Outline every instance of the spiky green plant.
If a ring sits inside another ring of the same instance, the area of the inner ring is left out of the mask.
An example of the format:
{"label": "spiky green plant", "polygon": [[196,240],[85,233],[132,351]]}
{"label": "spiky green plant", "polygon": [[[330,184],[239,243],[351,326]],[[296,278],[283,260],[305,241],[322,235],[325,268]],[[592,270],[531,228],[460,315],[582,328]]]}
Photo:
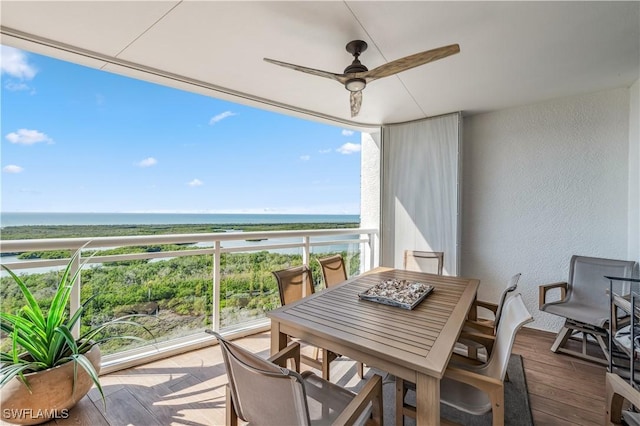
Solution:
{"label": "spiky green plant", "polygon": [[71,275],[72,267],[75,261],[80,255],[81,248],[70,259],[61,277],[55,294],[48,309],[41,307],[22,279],[5,265],[1,265],[13,279],[20,289],[27,303],[15,314],[0,312],[0,328],[11,341],[10,352],[0,352],[0,389],[13,378],[19,377],[28,388],[29,384],[24,374],[44,370],[70,362],[74,362],[74,375],[73,392],[77,377],[78,365],[86,371],[105,401],[103,390],[100,383],[98,374],[85,354],[95,345],[113,339],[127,339],[145,341],[135,336],[113,336],[100,339],[96,339],[107,327],[118,324],[136,325],[144,328],[149,335],[154,336],[147,328],[130,318],[138,315],[128,315],[92,328],[77,339],[74,338],[71,331],[80,319],[85,308],[92,299],[88,300],[70,317],[67,308],[74,283],[86,261]]}

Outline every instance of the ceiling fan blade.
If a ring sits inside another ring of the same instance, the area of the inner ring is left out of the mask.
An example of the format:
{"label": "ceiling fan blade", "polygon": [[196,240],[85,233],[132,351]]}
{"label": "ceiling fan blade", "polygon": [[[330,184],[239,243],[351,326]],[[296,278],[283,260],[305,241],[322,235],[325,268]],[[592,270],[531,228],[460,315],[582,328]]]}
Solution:
{"label": "ceiling fan blade", "polygon": [[350,92],[350,100],[351,116],[352,118],[358,115],[359,112],[361,107],[362,100],[363,94],[362,96],[362,91],[359,91],[355,92]]}
{"label": "ceiling fan blade", "polygon": [[389,76],[433,61],[441,59],[454,54],[459,53],[460,49],[458,43],[415,54],[392,61],[367,72],[362,73],[362,77],[366,79],[369,82],[380,78]]}
{"label": "ceiling fan blade", "polygon": [[337,74],[330,72],[288,63],[280,61],[267,58],[262,58],[267,62],[284,67],[310,74],[335,80],[344,84],[346,77],[342,74]]}

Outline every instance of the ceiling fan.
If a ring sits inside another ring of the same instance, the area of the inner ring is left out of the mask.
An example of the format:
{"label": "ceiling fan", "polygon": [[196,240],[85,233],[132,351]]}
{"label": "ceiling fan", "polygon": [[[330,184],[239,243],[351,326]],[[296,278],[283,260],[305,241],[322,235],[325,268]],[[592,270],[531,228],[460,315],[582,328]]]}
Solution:
{"label": "ceiling fan", "polygon": [[346,45],[346,50],[355,57],[353,62],[340,74],[314,69],[267,58],[263,59],[270,63],[314,75],[331,79],[340,82],[350,93],[351,117],[355,117],[359,113],[362,101],[362,91],[368,83],[380,78],[390,76],[415,67],[458,53],[460,49],[458,43],[418,53],[392,61],[370,70],[359,61],[359,57],[367,48],[367,42],[360,40],[353,40]]}

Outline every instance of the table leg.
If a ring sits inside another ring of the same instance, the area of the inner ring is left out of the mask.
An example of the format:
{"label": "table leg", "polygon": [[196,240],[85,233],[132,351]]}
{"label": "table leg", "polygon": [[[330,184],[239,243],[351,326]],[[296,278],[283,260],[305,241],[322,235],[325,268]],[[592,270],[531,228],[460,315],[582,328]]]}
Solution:
{"label": "table leg", "polygon": [[440,425],[440,381],[438,378],[419,373],[418,372],[416,386],[416,414],[417,418],[416,425],[432,425],[436,426]]}
{"label": "table leg", "polygon": [[287,338],[288,336],[280,331],[280,322],[273,319],[271,319],[271,345],[270,349],[271,355],[275,354],[286,347],[287,343]]}

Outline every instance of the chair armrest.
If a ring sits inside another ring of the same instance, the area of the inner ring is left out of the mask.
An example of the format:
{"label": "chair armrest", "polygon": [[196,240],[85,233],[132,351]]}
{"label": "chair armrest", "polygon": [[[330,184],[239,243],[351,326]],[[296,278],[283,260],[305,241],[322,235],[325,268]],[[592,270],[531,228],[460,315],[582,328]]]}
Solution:
{"label": "chair armrest", "polygon": [[561,288],[561,296],[560,301],[565,299],[568,286],[567,282],[557,282],[553,283],[539,286],[539,310],[546,302],[546,293],[550,290],[556,288]]}
{"label": "chair armrest", "polygon": [[483,308],[493,312],[494,318],[498,308],[497,304],[484,301],[482,301],[475,299],[470,309],[467,317],[469,321],[478,321],[478,308]]}
{"label": "chair armrest", "polygon": [[485,308],[485,309],[489,310],[494,313],[494,316],[496,314],[498,307],[498,305],[494,303],[483,301],[476,301],[475,304],[479,307]]}
{"label": "chair armrest", "polygon": [[495,336],[480,332],[469,331],[463,330],[460,335],[459,340],[470,340],[480,344],[486,348],[488,357],[490,355],[496,339]]}
{"label": "chair armrest", "polygon": [[461,368],[451,366],[446,369],[444,377],[473,386],[488,393],[500,388],[504,388],[503,382],[497,379],[490,377],[468,370]]}
{"label": "chair armrest", "polygon": [[300,345],[298,342],[294,342],[289,345],[277,353],[268,358],[269,361],[283,368],[287,368],[287,359],[293,359],[295,366],[295,371],[299,373],[300,367]]}
{"label": "chair armrest", "polygon": [[372,378],[367,381],[364,386],[351,402],[346,406],[344,410],[335,420],[333,425],[352,425],[367,408],[370,402],[372,403],[372,408],[374,420],[377,424],[382,425],[382,377],[375,373]]}
{"label": "chair armrest", "polygon": [[640,404],[640,392],[632,387],[629,383],[624,380],[618,375],[610,373],[606,373],[606,402],[607,417],[604,424],[620,424],[622,419],[622,412],[625,400],[636,406]]}
{"label": "chair armrest", "polygon": [[476,366],[480,366],[484,364],[482,361],[464,356],[457,353],[452,353],[452,355],[450,359],[450,365],[454,366],[456,364],[463,364]]}
{"label": "chair armrest", "polygon": [[470,328],[478,332],[490,336],[494,336],[495,330],[493,323],[488,323],[481,321],[477,321],[467,320],[465,323],[465,328]]}

